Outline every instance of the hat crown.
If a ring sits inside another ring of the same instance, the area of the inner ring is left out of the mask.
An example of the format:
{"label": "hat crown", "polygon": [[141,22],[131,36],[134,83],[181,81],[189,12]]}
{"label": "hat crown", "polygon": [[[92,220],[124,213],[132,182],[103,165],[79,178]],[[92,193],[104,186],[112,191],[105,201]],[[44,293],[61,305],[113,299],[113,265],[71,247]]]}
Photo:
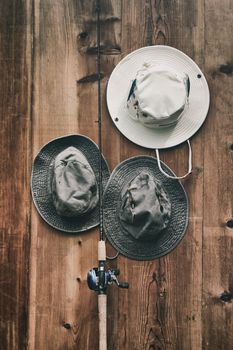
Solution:
{"label": "hat crown", "polygon": [[165,229],[168,225],[171,214],[171,203],[167,194],[158,181],[147,172],[143,171],[138,175],[128,184],[124,188],[121,195],[122,203],[121,202],[120,218],[121,224],[126,231],[136,239],[141,239],[146,240],[155,239],[161,231]]}
{"label": "hat crown", "polygon": [[177,122],[181,116],[186,106],[189,93],[189,78],[187,74],[178,74],[169,67],[151,63],[145,63],[143,67],[137,72],[135,80],[132,85],[131,90],[131,98],[129,98],[127,103],[130,115],[134,119],[138,120],[147,127],[162,127],[169,126]]}
{"label": "hat crown", "polygon": [[53,164],[51,188],[53,203],[59,215],[70,217],[83,215],[95,208],[98,202],[98,189],[94,173],[88,161],[82,152],[74,147],[71,146],[59,153],[55,159]]}

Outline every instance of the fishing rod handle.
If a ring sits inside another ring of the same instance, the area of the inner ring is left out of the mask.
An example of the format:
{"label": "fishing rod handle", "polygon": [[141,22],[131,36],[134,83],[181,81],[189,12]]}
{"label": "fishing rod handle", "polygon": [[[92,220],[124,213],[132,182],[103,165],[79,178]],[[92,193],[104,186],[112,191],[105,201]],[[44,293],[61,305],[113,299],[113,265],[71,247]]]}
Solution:
{"label": "fishing rod handle", "polygon": [[106,261],[106,244],[104,240],[100,240],[98,243],[98,261]]}
{"label": "fishing rod handle", "polygon": [[[103,292],[104,293],[98,294],[98,303],[99,323],[99,350],[107,350],[107,295]],[[105,271],[106,251],[106,244],[104,240],[100,240],[98,243],[98,259],[99,263],[100,275],[99,277],[101,281],[101,273],[102,271],[105,275]]]}
{"label": "fishing rod handle", "polygon": [[99,350],[107,350],[107,295],[105,294],[99,294],[98,297],[98,302],[99,322]]}

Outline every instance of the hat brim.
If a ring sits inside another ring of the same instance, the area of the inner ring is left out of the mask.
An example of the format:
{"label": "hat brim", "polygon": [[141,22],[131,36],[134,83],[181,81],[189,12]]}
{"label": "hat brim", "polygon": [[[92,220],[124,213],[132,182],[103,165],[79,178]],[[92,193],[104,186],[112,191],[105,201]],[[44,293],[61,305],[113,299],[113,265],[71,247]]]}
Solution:
{"label": "hat brim", "polygon": [[[114,170],[111,175],[105,190],[103,199],[104,227],[104,231],[109,241],[117,251],[128,258],[139,260],[150,260],[158,258],[167,254],[177,246],[185,234],[188,222],[188,199],[185,191],[180,181],[170,179],[163,175],[158,168],[157,161],[155,158],[148,156],[137,156],[126,160],[119,164]],[[167,228],[160,233],[158,238],[154,241],[135,240],[124,228],[121,224],[119,217],[121,202],[121,196],[122,190],[126,184],[133,180],[142,171],[147,172],[152,176],[161,182],[171,201],[171,217]],[[163,166],[168,174],[173,175],[175,174],[163,162]]]}
{"label": "hat brim", "polygon": [[[31,192],[34,203],[41,217],[52,227],[61,231],[72,233],[76,233],[85,231],[91,229],[99,224],[99,204],[90,212],[84,215],[73,218],[68,218],[58,215],[54,206],[49,189],[50,177],[50,173],[49,169],[56,156],[65,149],[71,146],[75,147],[83,153],[91,166],[96,177],[96,180],[99,185],[99,148],[92,140],[85,136],[77,134],[73,135],[69,135],[55,139],[46,144],[38,153],[33,163],[31,179]],[[104,157],[102,155],[102,178],[103,188],[106,186],[110,173],[107,163]]]}
{"label": "hat brim", "polygon": [[[136,144],[146,148],[156,149],[160,149],[172,147],[184,142],[196,133],[203,123],[207,115],[209,107],[210,99],[209,89],[204,75],[198,66],[192,59],[182,52],[170,46],[157,45],[142,48],[134,51],[121,60],[112,72],[107,85],[106,94],[106,99],[109,113],[115,125],[122,134],[128,139]],[[132,81],[135,79],[137,71],[141,68],[144,63],[153,61],[154,64],[165,65],[180,74],[187,73],[190,80],[190,86],[189,103],[182,116],[175,126],[157,129],[151,129],[138,122],[133,120],[129,115],[127,107],[127,98]]]}

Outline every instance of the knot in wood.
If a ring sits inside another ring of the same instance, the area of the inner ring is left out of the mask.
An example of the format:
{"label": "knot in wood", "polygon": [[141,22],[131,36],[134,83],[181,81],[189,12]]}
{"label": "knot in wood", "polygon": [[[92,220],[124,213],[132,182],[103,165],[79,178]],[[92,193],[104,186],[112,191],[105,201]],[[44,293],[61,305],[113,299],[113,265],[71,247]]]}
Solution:
{"label": "knot in wood", "polygon": [[233,294],[230,292],[225,291],[220,295],[220,299],[224,302],[231,302],[232,297],[233,299]]}
{"label": "knot in wood", "polygon": [[84,31],[79,33],[79,38],[82,40],[86,39],[88,35],[88,32]]}
{"label": "knot in wood", "polygon": [[66,329],[71,329],[71,325],[68,323],[63,323],[63,327]]}
{"label": "knot in wood", "polygon": [[226,226],[229,228],[233,228],[233,219],[229,219],[226,223]]}

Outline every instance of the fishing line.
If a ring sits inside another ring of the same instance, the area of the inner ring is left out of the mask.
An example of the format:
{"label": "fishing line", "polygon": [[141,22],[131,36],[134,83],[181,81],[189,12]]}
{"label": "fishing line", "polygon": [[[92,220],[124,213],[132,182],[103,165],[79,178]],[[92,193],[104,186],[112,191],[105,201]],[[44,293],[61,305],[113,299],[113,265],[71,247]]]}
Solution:
{"label": "fishing line", "polygon": [[[103,224],[103,187],[102,178],[103,180],[102,171],[103,173],[102,164],[102,117],[101,94],[101,55],[100,32],[100,0],[97,0],[96,5],[97,20],[96,22],[97,44],[97,65],[98,87],[98,134],[99,156],[99,207],[100,229],[100,240],[104,240],[105,239],[104,235]],[[113,256],[107,256],[105,257],[109,260],[113,260],[117,258],[119,254],[119,252],[118,252]]]}
{"label": "fishing line", "polygon": [[[100,0],[96,0],[96,14],[97,12],[96,21],[97,43],[97,64],[98,86],[98,134],[99,156],[99,205],[100,235],[98,245],[98,267],[95,267],[88,271],[87,280],[88,287],[98,293],[98,307],[99,329],[99,350],[107,350],[107,290],[108,286],[114,283],[120,288],[128,288],[128,283],[124,282],[119,282],[117,277],[120,273],[120,269],[110,269],[106,270],[106,245],[103,227],[103,186],[102,177],[103,179],[102,170],[102,120],[101,97],[101,76],[100,53],[101,49],[100,42]],[[118,252],[114,257],[107,257],[112,260],[118,256]]]}
{"label": "fishing line", "polygon": [[100,240],[104,240],[103,223],[103,188],[102,177],[103,179],[102,172],[102,116],[101,95],[101,74],[100,53],[100,0],[96,0],[96,7],[97,19],[96,23],[97,43],[97,64],[98,86],[98,134],[99,156],[99,206],[100,228]]}

